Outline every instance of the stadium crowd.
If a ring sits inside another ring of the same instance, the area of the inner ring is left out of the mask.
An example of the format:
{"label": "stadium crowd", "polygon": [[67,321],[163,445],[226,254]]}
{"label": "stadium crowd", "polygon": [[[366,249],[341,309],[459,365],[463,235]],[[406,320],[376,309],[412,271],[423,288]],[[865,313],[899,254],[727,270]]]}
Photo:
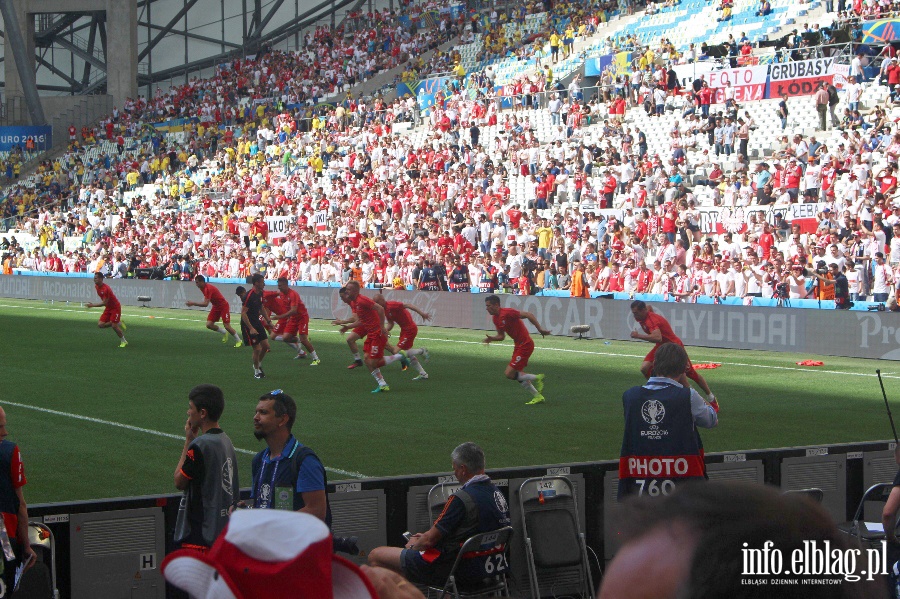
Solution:
{"label": "stadium crowd", "polygon": [[[783,138],[771,161],[748,166],[747,142],[756,125],[726,90],[721,105],[702,77],[683,91],[659,57],[668,48],[665,39],[641,52],[628,85],[587,99],[576,78],[567,88],[554,81],[549,63],[516,86],[511,110],[495,92],[492,66],[436,94],[434,107],[423,121],[411,96],[387,102],[347,96],[319,114],[307,105],[436,45],[448,27],[466,36],[472,25],[445,22],[414,37],[380,13],[347,37],[309,34],[304,54],[269,52],[148,100],[129,102],[103,125],[102,134],[84,129],[67,156],[40,168],[41,186],[21,186],[3,203],[23,231],[38,236],[38,246],[29,252],[4,238],[3,271],[105,272],[114,277],[128,276],[137,268],[159,268],[166,277],[189,279],[195,276],[242,278],[260,272],[270,279],[344,283],[353,278],[370,285],[456,291],[476,289],[524,294],[559,288],[579,297],[595,292],[658,293],[686,302],[705,296],[833,299],[834,285],[819,285],[816,270],[835,262],[848,277],[851,299],[886,301],[900,281],[900,200],[895,200],[900,134],[880,107],[862,127],[857,120],[861,90],[877,83],[850,80],[845,120],[830,123],[843,130],[841,143],[831,148],[799,133]],[[815,232],[793,227],[778,215],[773,223],[752,215],[732,232],[701,232],[699,209],[820,201]],[[676,103],[682,117],[670,131],[670,154],[650,154],[645,130],[654,125],[641,114],[661,114]],[[119,149],[83,165],[77,145],[106,135]],[[191,118],[182,137],[158,133],[148,123],[177,116]],[[549,143],[540,143],[531,118],[537,111],[548,112],[555,127]],[[596,20],[577,14],[561,32],[548,32],[562,42],[572,29],[589,36]],[[285,236],[269,240],[267,217],[290,216]],[[510,177],[527,176],[524,201],[511,198]],[[706,176],[689,186],[688,169],[704,169]],[[886,76],[900,75],[894,59],[886,58]],[[81,237],[80,248],[65,248],[64,237]],[[832,108],[834,90],[817,91]],[[313,54],[324,77],[313,81]],[[495,126],[498,134],[487,140],[481,130]],[[126,148],[125,137],[142,140]],[[618,219],[604,208],[621,209]]]}

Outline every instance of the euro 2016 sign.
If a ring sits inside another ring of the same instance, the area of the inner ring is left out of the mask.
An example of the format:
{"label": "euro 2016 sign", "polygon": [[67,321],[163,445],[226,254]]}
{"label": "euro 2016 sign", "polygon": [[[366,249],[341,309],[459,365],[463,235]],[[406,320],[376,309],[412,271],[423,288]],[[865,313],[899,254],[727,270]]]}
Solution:
{"label": "euro 2016 sign", "polygon": [[34,143],[34,149],[40,151],[49,150],[52,146],[52,126],[7,126],[5,127],[0,127],[0,151],[11,151],[17,146],[24,150],[29,144],[28,142],[30,138]]}

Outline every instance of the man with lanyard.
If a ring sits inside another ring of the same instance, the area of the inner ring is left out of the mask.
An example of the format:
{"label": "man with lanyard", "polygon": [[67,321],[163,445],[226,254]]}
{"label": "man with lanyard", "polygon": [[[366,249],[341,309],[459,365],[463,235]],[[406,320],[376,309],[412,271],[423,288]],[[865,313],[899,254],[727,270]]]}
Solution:
{"label": "man with lanyard", "polygon": [[251,506],[258,509],[276,509],[305,512],[320,519],[331,527],[331,512],[326,493],[327,480],[324,467],[314,451],[300,443],[291,433],[296,417],[296,404],[294,399],[279,389],[261,396],[256,407],[254,419],[254,436],[259,440],[265,440],[267,447],[253,458],[251,468],[252,473]]}
{"label": "man with lanyard", "polygon": [[[400,573],[413,583],[443,585],[464,541],[475,534],[493,531],[508,525],[510,520],[506,501],[501,492],[484,472],[485,459],[483,450],[475,443],[467,442],[458,446],[451,454],[453,473],[463,486],[449,497],[440,515],[428,531],[412,535],[403,549],[395,547],[377,547],[368,554],[369,565],[384,567]],[[459,583],[479,581],[506,568],[505,560],[497,560],[503,549],[498,547],[491,550],[478,552],[472,556],[464,555],[457,573]]]}
{"label": "man with lanyard", "polygon": [[703,448],[697,427],[712,428],[718,424],[716,409],[702,398],[687,382],[686,371],[689,363],[687,354],[683,347],[675,343],[664,343],[656,352],[654,367],[656,376],[650,377],[644,386],[632,387],[623,394],[625,425],[620,456],[618,494],[620,500],[631,495],[666,496],[675,490],[676,485],[686,481],[706,479]]}

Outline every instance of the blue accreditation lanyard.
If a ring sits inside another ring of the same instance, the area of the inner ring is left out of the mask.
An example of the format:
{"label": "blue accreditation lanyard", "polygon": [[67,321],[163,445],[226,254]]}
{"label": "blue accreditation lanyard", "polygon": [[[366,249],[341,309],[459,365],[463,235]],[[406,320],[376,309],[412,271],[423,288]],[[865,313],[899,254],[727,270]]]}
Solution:
{"label": "blue accreditation lanyard", "polygon": [[[299,441],[295,440],[294,445],[290,453],[274,462],[274,467],[270,478],[270,482],[267,490],[257,483],[257,488],[253,490],[257,505],[264,501],[268,507],[279,509],[291,510],[293,505],[291,488],[279,490],[275,485],[279,465],[282,461],[291,459],[299,446]],[[265,467],[265,462],[268,458],[268,450],[266,455],[264,455],[264,462],[263,466]]]}

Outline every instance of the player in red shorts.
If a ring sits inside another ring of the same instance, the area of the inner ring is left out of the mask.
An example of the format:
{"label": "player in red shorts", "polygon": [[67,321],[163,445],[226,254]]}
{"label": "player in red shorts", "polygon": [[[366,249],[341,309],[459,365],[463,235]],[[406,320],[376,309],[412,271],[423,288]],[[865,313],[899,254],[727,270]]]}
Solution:
{"label": "player in red shorts", "polygon": [[278,330],[284,325],[281,335],[275,337],[275,340],[282,340],[298,352],[296,358],[306,357],[300,348],[300,343],[308,351],[312,359],[311,366],[318,366],[321,362],[315,350],[308,338],[309,315],[304,303],[297,292],[289,287],[288,279],[282,276],[277,282],[282,304],[284,310],[272,313],[271,318],[279,321]]}
{"label": "player in red shorts", "polygon": [[546,401],[542,394],[544,374],[530,374],[523,372],[534,349],[534,344],[522,319],[530,321],[542,336],[550,334],[549,330],[544,329],[533,314],[510,308],[501,308],[499,296],[489,295],[485,300],[486,310],[492,317],[493,323],[498,333],[494,336],[488,334],[483,341],[486,345],[495,341],[503,341],[507,334],[514,340],[514,350],[512,358],[505,371],[505,375],[508,379],[520,382],[521,386],[530,392],[533,397],[526,405],[533,405]]}
{"label": "player in red shorts", "polygon": [[[221,342],[226,343],[231,335],[236,342],[234,347],[238,348],[243,345],[241,338],[230,325],[230,306],[228,302],[216,287],[206,282],[205,276],[199,275],[194,279],[195,284],[205,297],[203,302],[186,301],[186,306],[206,307],[212,304],[206,324],[206,328],[224,335]],[[223,327],[215,324],[221,319]]]}
{"label": "player in red shorts", "polygon": [[[341,333],[350,330],[350,334],[346,338],[346,342],[353,358],[353,362],[348,365],[347,369],[354,369],[366,366],[358,349],[357,341],[366,337],[366,329],[361,325],[358,324],[351,329],[345,329]],[[350,323],[357,323],[354,316],[349,319],[332,321],[332,325],[344,325]],[[385,347],[392,354],[396,353],[395,349],[388,342]],[[341,295],[341,299],[344,300],[344,295]]]}
{"label": "player in red shorts", "polygon": [[263,325],[267,330],[273,339],[282,336],[287,325],[286,321],[281,321],[273,326],[271,315],[286,311],[281,293],[277,291],[264,291],[262,293],[262,302],[264,319],[263,320]]}
{"label": "player in red shorts", "polygon": [[387,301],[383,295],[377,294],[374,299],[384,310],[388,325],[385,329],[389,332],[396,323],[400,328],[400,336],[394,353],[399,353],[407,357],[418,372],[418,376],[414,377],[414,381],[428,380],[429,376],[417,358],[420,354],[426,362],[430,357],[427,348],[412,348],[419,329],[410,314],[410,310],[421,316],[424,321],[431,320],[431,315],[422,311],[414,305],[395,301]]}
{"label": "player in red shorts", "polygon": [[364,347],[366,366],[379,385],[372,393],[388,392],[390,388],[381,374],[380,367],[398,360],[405,370],[410,361],[400,353],[385,356],[384,352],[388,337],[385,327],[385,314],[382,306],[366,296],[360,294],[360,286],[358,282],[352,281],[339,291],[341,299],[350,306],[354,313],[353,318],[345,321],[336,320],[332,324],[341,325],[341,334],[359,324],[365,329],[366,341]]}
{"label": "player in red shorts", "polygon": [[[663,343],[675,343],[683,347],[683,343],[678,336],[674,334],[670,324],[665,318],[654,312],[652,308],[640,300],[634,300],[631,305],[632,314],[645,333],[633,331],[630,337],[654,343],[655,347],[645,357],[640,369],[642,374],[647,378],[651,377],[655,352]],[[686,373],[687,377],[695,381],[707,395],[707,399],[717,412],[719,407],[716,399],[705,380],[693,367],[689,359]]]}
{"label": "player in red shorts", "polygon": [[124,336],[124,330],[127,328],[124,322],[121,322],[121,305],[117,298],[109,286],[103,282],[104,276],[102,273],[98,272],[93,276],[97,294],[102,301],[98,303],[89,303],[85,304],[85,308],[91,308],[103,306],[105,308],[98,322],[98,328],[113,328],[120,340],[119,348],[127,347],[128,343]]}

